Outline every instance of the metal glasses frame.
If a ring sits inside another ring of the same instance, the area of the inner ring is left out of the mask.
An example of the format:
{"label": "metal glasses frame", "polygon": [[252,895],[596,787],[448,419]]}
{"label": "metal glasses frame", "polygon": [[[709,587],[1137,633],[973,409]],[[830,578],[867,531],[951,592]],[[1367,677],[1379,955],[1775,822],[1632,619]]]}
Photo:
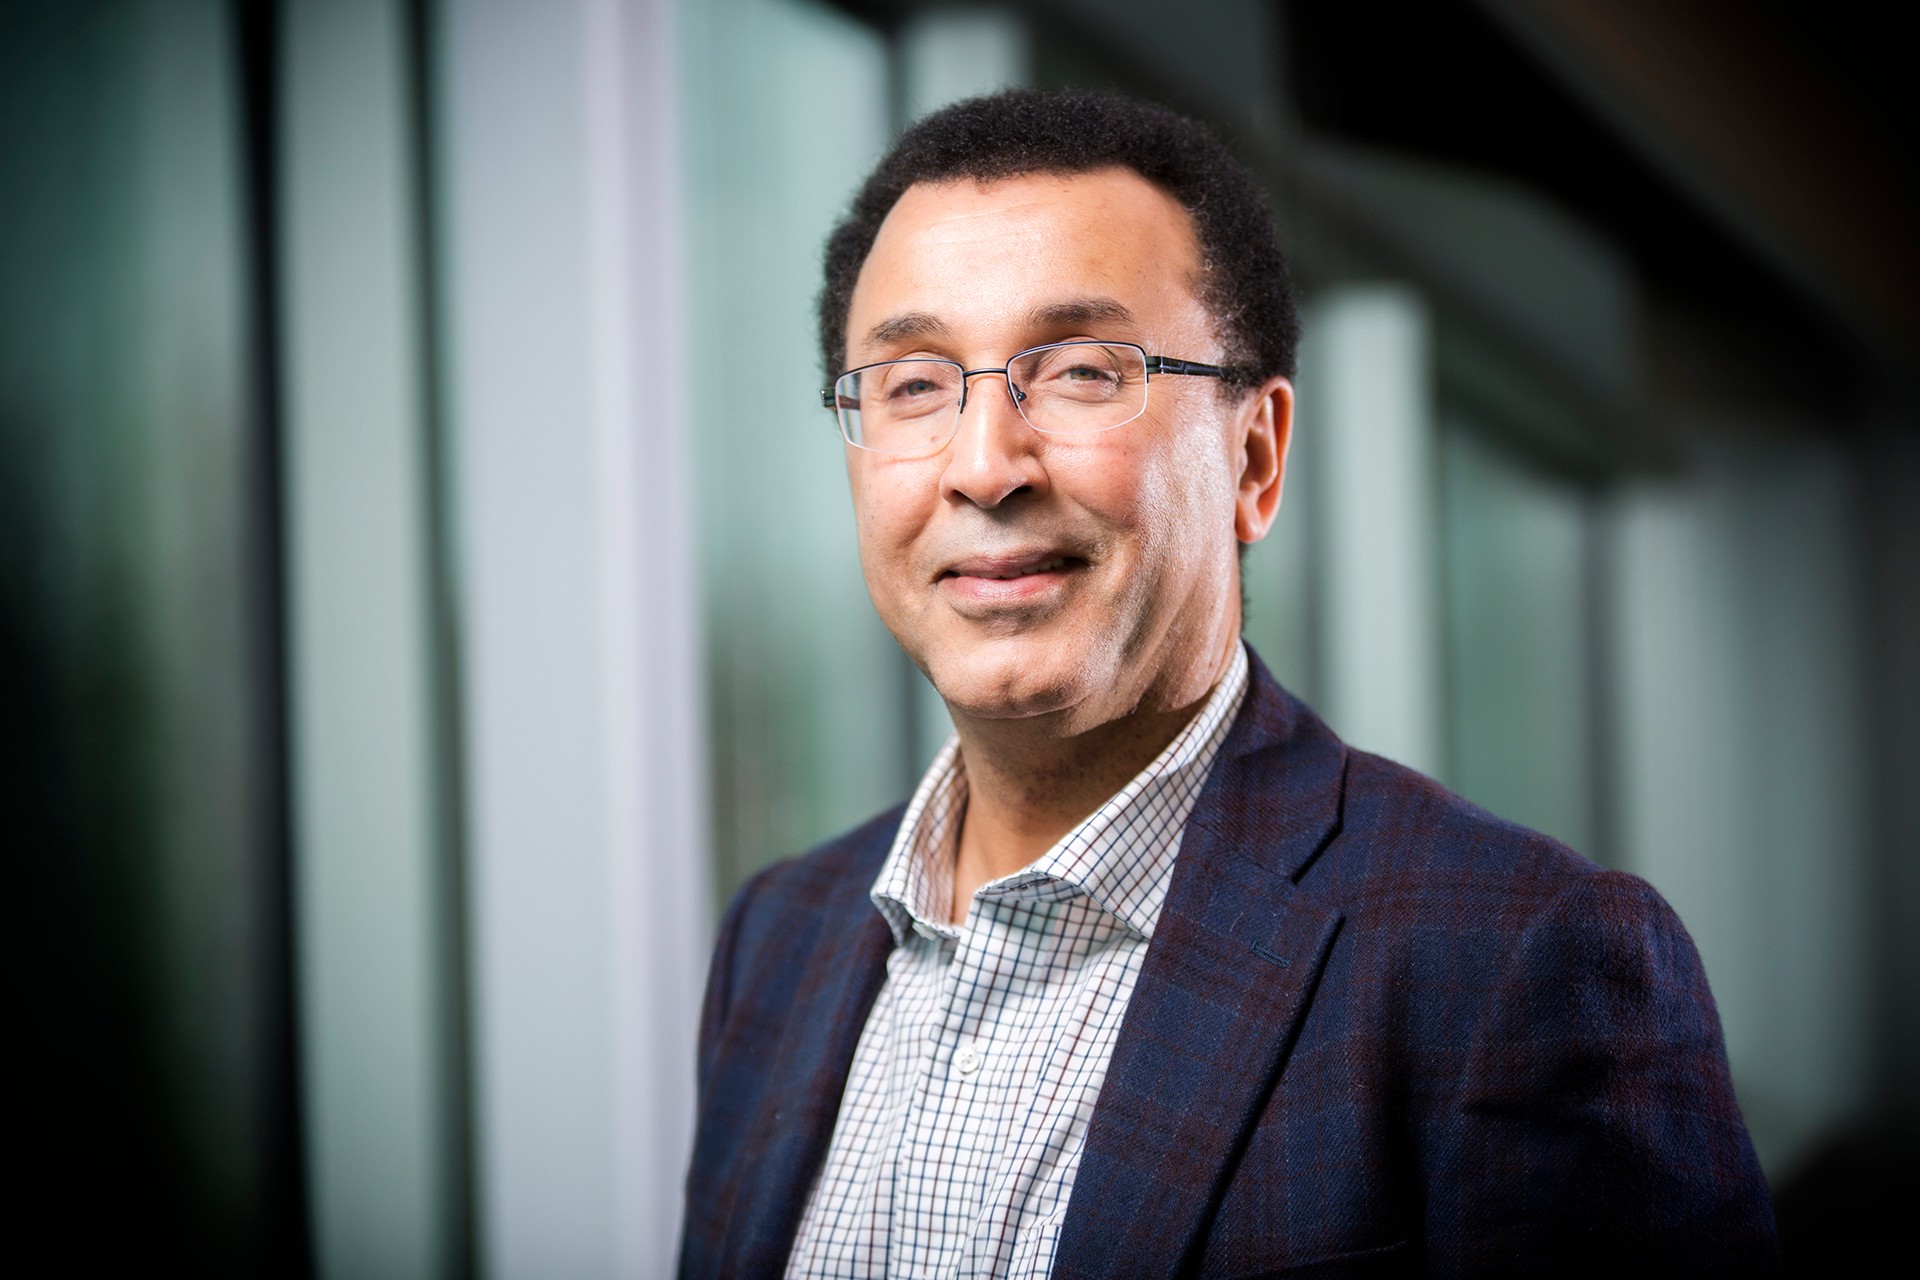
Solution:
{"label": "metal glasses frame", "polygon": [[[820,390],[821,406],[835,412],[837,426],[844,441],[852,447],[878,453],[885,452],[856,442],[848,435],[843,410],[850,407],[842,404],[836,388],[849,376],[899,364],[943,364],[959,370],[962,391],[954,413],[955,430],[966,405],[971,377],[994,374],[1003,376],[1016,409],[1026,397],[1012,382],[1011,365],[1040,352],[1078,346],[1126,347],[1138,352],[1143,362],[1148,391],[1154,375],[1229,377],[1231,370],[1221,366],[1151,354],[1137,343],[1099,340],[1080,340],[1043,344],[1013,353],[1003,366],[969,370],[956,361],[935,357],[918,357],[876,362],[844,371],[831,386]],[[1021,409],[1021,418],[1032,429],[1043,434],[1095,434],[1125,425],[1143,415],[1148,395],[1143,391],[1141,408],[1132,418],[1092,432],[1052,432],[1034,425]],[[943,447],[950,435],[938,447]]]}

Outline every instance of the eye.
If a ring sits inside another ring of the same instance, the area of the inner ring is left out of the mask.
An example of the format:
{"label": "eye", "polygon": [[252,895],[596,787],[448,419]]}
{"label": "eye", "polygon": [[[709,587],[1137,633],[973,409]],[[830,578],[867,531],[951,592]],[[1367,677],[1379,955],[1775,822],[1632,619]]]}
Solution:
{"label": "eye", "polygon": [[1061,363],[1043,372],[1044,384],[1064,392],[1079,395],[1112,390],[1119,383],[1119,373],[1107,363],[1083,360]]}
{"label": "eye", "polygon": [[1095,345],[1075,344],[1044,349],[1017,363],[1022,375],[1015,380],[1049,387],[1056,392],[1084,395],[1100,390],[1111,390],[1126,379],[1113,352]]}
{"label": "eye", "polygon": [[927,378],[913,378],[904,381],[894,387],[890,393],[891,398],[902,399],[913,398],[934,393],[939,389],[936,383]]}

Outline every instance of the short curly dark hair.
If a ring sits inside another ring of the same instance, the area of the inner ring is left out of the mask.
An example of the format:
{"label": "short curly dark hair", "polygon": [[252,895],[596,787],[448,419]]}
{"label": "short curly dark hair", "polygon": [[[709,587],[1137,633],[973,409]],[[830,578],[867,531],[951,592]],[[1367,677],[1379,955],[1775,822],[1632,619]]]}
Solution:
{"label": "short curly dark hair", "polygon": [[824,286],[818,301],[819,335],[827,381],[843,372],[847,321],[853,287],[885,218],[906,190],[917,184],[969,179],[984,182],[1036,173],[1076,174],[1116,166],[1133,170],[1171,195],[1193,219],[1202,262],[1200,297],[1215,318],[1232,389],[1243,391],[1275,375],[1293,376],[1299,324],[1287,267],[1277,243],[1269,205],[1250,173],[1205,126],[1165,108],[1111,93],[1012,90],[955,103],[922,119],[905,131],[870,175],[826,244]]}

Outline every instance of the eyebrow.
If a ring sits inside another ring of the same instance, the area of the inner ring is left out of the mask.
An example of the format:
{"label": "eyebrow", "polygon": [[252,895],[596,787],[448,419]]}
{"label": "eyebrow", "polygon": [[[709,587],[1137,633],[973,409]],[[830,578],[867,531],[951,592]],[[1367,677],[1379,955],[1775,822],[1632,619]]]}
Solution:
{"label": "eyebrow", "polygon": [[865,348],[872,348],[912,339],[935,336],[944,336],[947,332],[946,325],[936,317],[927,312],[908,312],[882,320],[867,332],[863,344]]}
{"label": "eyebrow", "polygon": [[[1046,304],[1032,309],[1027,316],[1028,327],[1038,330],[1090,329],[1095,326],[1111,324],[1133,325],[1135,316],[1125,305],[1110,297],[1096,296]],[[942,320],[928,312],[913,311],[886,318],[872,327],[863,340],[863,349],[871,349],[911,340],[946,336],[949,331]]]}
{"label": "eyebrow", "polygon": [[1125,305],[1109,297],[1089,297],[1049,304],[1035,308],[1028,315],[1029,324],[1036,329],[1088,328],[1095,325],[1113,324],[1132,325],[1135,316]]}

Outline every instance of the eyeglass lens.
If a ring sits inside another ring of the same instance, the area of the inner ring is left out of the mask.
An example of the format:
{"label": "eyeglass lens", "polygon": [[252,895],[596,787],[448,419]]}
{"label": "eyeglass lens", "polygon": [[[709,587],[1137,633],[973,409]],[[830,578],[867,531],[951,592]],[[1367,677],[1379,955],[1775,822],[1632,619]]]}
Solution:
{"label": "eyeglass lens", "polygon": [[[1147,377],[1143,352],[1124,344],[1074,344],[1039,348],[1017,355],[1006,373],[1020,414],[1036,430],[1051,434],[1082,434],[1108,430],[1138,417],[1145,408]],[[843,433],[850,443],[879,453],[928,453],[944,445],[955,431],[965,395],[965,377],[956,363],[932,360],[906,360],[875,365],[843,375],[835,385],[835,401]]]}

